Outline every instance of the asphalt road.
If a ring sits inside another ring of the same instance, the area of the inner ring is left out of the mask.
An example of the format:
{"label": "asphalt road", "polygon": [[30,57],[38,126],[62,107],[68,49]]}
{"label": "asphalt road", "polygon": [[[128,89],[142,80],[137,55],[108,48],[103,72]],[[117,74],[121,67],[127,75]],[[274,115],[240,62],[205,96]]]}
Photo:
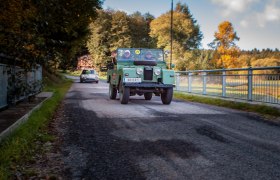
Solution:
{"label": "asphalt road", "polygon": [[255,179],[280,179],[280,127],[263,122],[261,118],[255,115],[229,109],[175,100],[169,105],[163,105],[159,97],[153,96],[152,101],[146,101],[143,96],[133,96],[127,105],[120,104],[119,100],[110,100],[108,96],[108,84],[103,82],[97,83],[79,83],[77,79],[64,99],[64,119],[60,129],[63,133],[63,140],[61,145],[67,178],[72,179],[190,179]]}

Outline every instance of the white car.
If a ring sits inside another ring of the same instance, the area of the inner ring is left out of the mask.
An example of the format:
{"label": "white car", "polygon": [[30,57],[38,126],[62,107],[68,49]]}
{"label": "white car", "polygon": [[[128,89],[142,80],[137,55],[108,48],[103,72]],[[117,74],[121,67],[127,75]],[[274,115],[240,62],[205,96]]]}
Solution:
{"label": "white car", "polygon": [[87,70],[83,70],[80,76],[80,81],[81,83],[86,82],[93,82],[98,83],[99,79],[98,73],[94,70],[93,69],[89,69]]}

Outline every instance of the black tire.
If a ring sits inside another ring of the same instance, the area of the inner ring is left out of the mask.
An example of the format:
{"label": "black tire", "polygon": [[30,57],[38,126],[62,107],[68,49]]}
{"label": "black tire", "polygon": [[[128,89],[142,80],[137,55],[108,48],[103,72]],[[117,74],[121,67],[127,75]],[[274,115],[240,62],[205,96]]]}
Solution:
{"label": "black tire", "polygon": [[122,92],[119,93],[120,97],[121,104],[127,104],[129,100],[130,94],[130,89],[127,87],[122,87]]}
{"label": "black tire", "polygon": [[153,93],[144,93],[144,96],[145,100],[151,100],[152,98]]}
{"label": "black tire", "polygon": [[100,83],[98,82],[100,81],[96,81],[96,84]]}
{"label": "black tire", "polygon": [[109,88],[109,95],[110,99],[116,99],[117,94],[117,90],[115,86],[110,83]]}
{"label": "black tire", "polygon": [[171,103],[173,96],[173,88],[167,88],[167,90],[166,88],[162,94],[161,92],[161,99],[163,104],[168,105]]}

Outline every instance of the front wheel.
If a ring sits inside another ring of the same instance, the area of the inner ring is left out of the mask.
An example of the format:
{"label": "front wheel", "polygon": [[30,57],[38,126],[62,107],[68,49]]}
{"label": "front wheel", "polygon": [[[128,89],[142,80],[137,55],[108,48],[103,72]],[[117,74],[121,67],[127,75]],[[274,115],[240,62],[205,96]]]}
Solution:
{"label": "front wheel", "polygon": [[122,87],[122,92],[119,93],[120,97],[121,104],[127,104],[129,100],[130,93],[130,89],[127,87]]}
{"label": "front wheel", "polygon": [[161,92],[161,99],[163,104],[168,105],[171,103],[173,96],[173,88],[167,88],[167,90],[166,88],[162,94]]}
{"label": "front wheel", "polygon": [[110,83],[109,88],[109,95],[110,99],[116,99],[117,94],[117,90],[115,86],[114,85]]}
{"label": "front wheel", "polygon": [[152,98],[153,93],[144,93],[144,96],[145,100],[151,100]]}

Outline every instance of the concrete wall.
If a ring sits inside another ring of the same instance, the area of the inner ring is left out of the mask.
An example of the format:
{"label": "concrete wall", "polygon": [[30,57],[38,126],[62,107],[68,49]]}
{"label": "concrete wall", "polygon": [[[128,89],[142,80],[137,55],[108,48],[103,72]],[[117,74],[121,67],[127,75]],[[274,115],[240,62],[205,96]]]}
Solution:
{"label": "concrete wall", "polygon": [[32,95],[36,94],[40,92],[42,87],[42,67],[38,65],[33,69],[28,72],[25,72],[25,70],[17,66],[13,66],[4,64],[0,64],[0,108],[2,108],[10,104],[11,104],[15,103]]}

